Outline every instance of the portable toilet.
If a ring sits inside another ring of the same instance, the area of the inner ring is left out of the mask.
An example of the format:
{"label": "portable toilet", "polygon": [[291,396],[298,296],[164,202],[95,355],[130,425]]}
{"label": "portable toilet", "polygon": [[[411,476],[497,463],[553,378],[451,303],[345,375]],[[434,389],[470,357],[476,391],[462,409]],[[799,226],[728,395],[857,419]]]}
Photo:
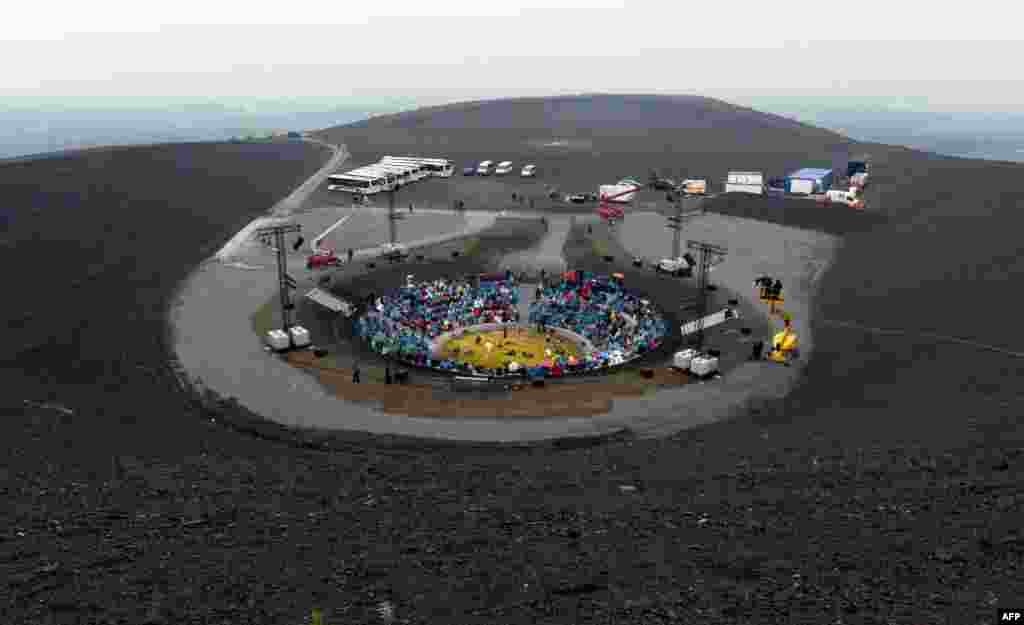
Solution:
{"label": "portable toilet", "polygon": [[286,350],[290,347],[289,336],[283,330],[277,329],[272,329],[267,334],[267,343],[273,350],[278,351]]}
{"label": "portable toilet", "polygon": [[699,377],[704,377],[709,376],[718,371],[718,367],[719,361],[717,357],[705,356],[695,356],[690,363],[690,372]]}
{"label": "portable toilet", "polygon": [[300,326],[292,326],[289,330],[291,337],[295,347],[307,347],[311,342],[309,331]]}
{"label": "portable toilet", "polygon": [[674,355],[673,366],[676,369],[684,371],[689,371],[691,362],[696,353],[695,349],[687,349],[678,352]]}

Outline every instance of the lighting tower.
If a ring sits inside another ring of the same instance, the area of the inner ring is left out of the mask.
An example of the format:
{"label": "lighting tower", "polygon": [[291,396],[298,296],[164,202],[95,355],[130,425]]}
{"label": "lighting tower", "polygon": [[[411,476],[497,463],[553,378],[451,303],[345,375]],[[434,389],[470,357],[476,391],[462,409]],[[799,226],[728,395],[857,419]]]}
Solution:
{"label": "lighting tower", "polygon": [[389,229],[389,239],[393,249],[397,243],[397,221],[405,218],[405,215],[398,213],[395,209],[397,188],[392,188],[387,192],[389,201],[388,213]]}
{"label": "lighting tower", "polygon": [[710,243],[690,240],[687,244],[688,249],[699,252],[698,271],[697,279],[699,292],[697,297],[698,309],[698,318],[696,324],[696,350],[702,350],[704,337],[704,319],[707,314],[708,283],[707,276],[711,263],[712,257],[724,258],[728,251],[725,247]]}
{"label": "lighting tower", "polygon": [[293,342],[290,330],[292,326],[292,311],[294,307],[290,297],[290,290],[298,287],[295,280],[287,274],[287,262],[285,244],[285,234],[301,232],[301,226],[293,223],[280,223],[275,225],[259,228],[256,232],[256,236],[265,243],[269,243],[272,238],[276,253],[278,269],[278,278],[282,311],[283,330],[289,337],[289,343]]}
{"label": "lighting tower", "polygon": [[693,210],[684,212],[683,207],[684,198],[681,189],[677,189],[673,192],[669,192],[670,201],[673,202],[675,211],[673,215],[667,217],[667,223],[666,227],[674,231],[673,234],[672,253],[671,258],[678,258],[682,255],[681,248],[681,232],[684,221],[697,215],[701,214],[701,210]]}

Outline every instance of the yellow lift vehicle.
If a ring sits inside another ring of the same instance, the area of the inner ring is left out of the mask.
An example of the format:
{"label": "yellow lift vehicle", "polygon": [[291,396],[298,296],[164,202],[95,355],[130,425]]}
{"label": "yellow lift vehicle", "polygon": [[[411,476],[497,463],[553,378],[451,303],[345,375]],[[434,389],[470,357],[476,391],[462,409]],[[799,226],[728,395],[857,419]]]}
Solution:
{"label": "yellow lift vehicle", "polygon": [[770,360],[774,362],[785,364],[797,356],[798,337],[796,333],[792,331],[791,324],[791,319],[788,313],[780,311],[784,320],[784,326],[783,330],[775,334],[772,340],[772,348],[766,357]]}
{"label": "yellow lift vehicle", "polygon": [[754,286],[760,290],[759,299],[769,304],[769,315],[781,317],[784,323],[784,328],[773,336],[770,350],[767,355],[767,359],[774,362],[785,364],[798,356],[798,338],[791,326],[792,319],[790,314],[777,307],[785,301],[782,295],[782,283],[778,280],[763,276],[754,281]]}

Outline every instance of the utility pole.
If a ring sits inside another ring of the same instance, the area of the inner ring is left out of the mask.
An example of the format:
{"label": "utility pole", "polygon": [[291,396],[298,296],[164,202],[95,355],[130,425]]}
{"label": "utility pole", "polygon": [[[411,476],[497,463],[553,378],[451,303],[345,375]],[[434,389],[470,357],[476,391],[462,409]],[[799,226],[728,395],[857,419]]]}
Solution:
{"label": "utility pole", "polygon": [[698,318],[696,324],[696,348],[699,352],[703,348],[704,336],[704,320],[707,315],[708,281],[707,276],[713,256],[724,257],[728,252],[727,248],[711,243],[691,240],[687,242],[688,249],[699,252],[698,271],[698,294],[697,298],[698,308]]}
{"label": "utility pole", "polygon": [[292,312],[294,305],[291,300],[290,293],[291,289],[297,288],[296,280],[287,274],[287,263],[285,243],[285,234],[301,232],[301,225],[289,223],[282,223],[261,228],[256,231],[256,236],[267,245],[273,239],[276,250],[278,270],[278,278],[282,311],[283,330],[289,337],[289,343],[293,345],[293,341],[290,330],[292,326]]}
{"label": "utility pole", "polygon": [[394,188],[388,191],[389,205],[388,215],[389,225],[389,239],[392,246],[396,245],[398,241],[397,230],[397,221],[405,218],[404,214],[398,213],[395,209],[396,200],[395,196],[398,189]]}

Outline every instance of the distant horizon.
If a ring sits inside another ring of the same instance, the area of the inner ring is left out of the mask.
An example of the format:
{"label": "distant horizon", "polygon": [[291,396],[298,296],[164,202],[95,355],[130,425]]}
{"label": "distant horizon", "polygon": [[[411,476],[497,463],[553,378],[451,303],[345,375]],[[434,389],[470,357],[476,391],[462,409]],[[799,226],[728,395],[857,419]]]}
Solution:
{"label": "distant horizon", "polygon": [[260,96],[208,96],[112,95],[78,96],[0,95],[0,112],[72,112],[96,110],[159,111],[192,113],[245,114],[322,112],[366,108],[368,113],[393,112],[426,106],[434,106],[469,101],[545,97],[561,97],[586,93],[590,95],[636,95],[699,96],[722,100],[738,106],[754,108],[765,107],[764,112],[772,112],[780,107],[803,111],[825,111],[879,113],[907,113],[993,116],[1011,118],[1024,117],[1024,110],[1010,110],[961,105],[957,106],[922,97],[830,95],[777,92],[696,92],[636,91],[620,92],[595,90],[591,92],[510,94],[446,95],[442,94],[416,95],[379,94],[369,95],[315,95],[274,97]]}
{"label": "distant horizon", "polygon": [[[235,137],[260,136],[276,131],[313,131],[415,108],[472,100],[503,99],[486,97],[448,98],[436,95],[421,98],[381,94],[353,96],[297,96],[277,98],[233,96],[211,97],[171,96],[86,96],[58,98],[38,96],[0,100],[0,158],[28,158],[93,147],[198,141],[224,141]],[[1004,161],[1024,162],[1024,113],[968,111],[957,112],[925,110],[925,101],[911,98],[795,95],[778,93],[729,97],[725,94],[663,94],[659,95],[701,95],[838,132],[856,141],[894,144],[946,155]],[[518,94],[508,98],[543,96]]]}

